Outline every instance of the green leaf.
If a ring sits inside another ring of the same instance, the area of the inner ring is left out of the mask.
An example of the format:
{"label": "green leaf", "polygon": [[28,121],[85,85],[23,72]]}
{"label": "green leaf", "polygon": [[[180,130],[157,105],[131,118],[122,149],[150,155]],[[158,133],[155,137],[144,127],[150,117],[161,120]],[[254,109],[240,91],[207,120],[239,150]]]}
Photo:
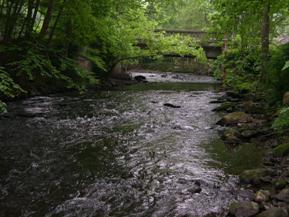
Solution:
{"label": "green leaf", "polygon": [[282,69],[282,71],[284,71],[289,68],[289,61],[287,61]]}

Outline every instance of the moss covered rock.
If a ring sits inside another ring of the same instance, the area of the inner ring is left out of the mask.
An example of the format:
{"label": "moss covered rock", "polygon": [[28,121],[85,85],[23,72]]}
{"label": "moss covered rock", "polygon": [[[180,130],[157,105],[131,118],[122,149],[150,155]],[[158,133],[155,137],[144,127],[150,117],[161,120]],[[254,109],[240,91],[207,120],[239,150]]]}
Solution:
{"label": "moss covered rock", "polygon": [[235,112],[228,114],[223,117],[218,123],[218,124],[223,125],[234,125],[240,123],[248,123],[253,121],[252,115],[251,117],[250,115],[243,112]]}
{"label": "moss covered rock", "polygon": [[240,137],[240,133],[238,132],[239,131],[233,128],[228,128],[230,129],[225,130],[222,136],[222,138],[226,143],[231,144],[239,144],[241,141],[239,137]]}
{"label": "moss covered rock", "polygon": [[275,149],[274,147],[274,155],[278,156],[280,157],[285,156],[289,154],[289,144],[280,144],[282,145],[278,145]]}
{"label": "moss covered rock", "polygon": [[248,217],[256,215],[259,211],[259,206],[257,203],[249,201],[244,201],[240,202],[233,202],[230,206],[229,211],[231,215],[238,217]]}
{"label": "moss covered rock", "polygon": [[216,111],[225,111],[229,112],[233,111],[236,106],[236,104],[231,102],[225,102],[223,103],[218,107],[215,109],[213,110]]}
{"label": "moss covered rock", "polygon": [[288,183],[288,182],[285,178],[281,178],[281,177],[273,181],[273,184],[276,189],[282,189],[286,187]]}
{"label": "moss covered rock", "polygon": [[273,207],[275,208],[271,208],[263,212],[256,216],[259,217],[287,217],[288,215],[288,213],[286,209],[284,208],[277,208]]}
{"label": "moss covered rock", "polygon": [[252,184],[257,184],[261,183],[263,178],[269,174],[268,170],[261,168],[259,169],[247,170],[243,172],[240,176],[240,178],[243,183]]}
{"label": "moss covered rock", "polygon": [[283,201],[289,203],[289,188],[286,188],[284,189],[275,196],[275,198],[281,201]]}

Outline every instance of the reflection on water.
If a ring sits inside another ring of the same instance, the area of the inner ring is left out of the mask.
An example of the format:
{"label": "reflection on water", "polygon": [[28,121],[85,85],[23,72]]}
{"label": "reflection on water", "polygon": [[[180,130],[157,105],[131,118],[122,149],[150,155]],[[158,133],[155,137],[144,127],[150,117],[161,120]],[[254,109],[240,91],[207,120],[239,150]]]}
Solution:
{"label": "reflection on water", "polygon": [[253,144],[247,143],[248,144],[243,144],[239,146],[233,147],[224,144],[224,142],[220,139],[216,139],[209,143],[204,145],[206,149],[212,158],[215,159],[218,165],[217,166],[224,169],[227,174],[232,174],[239,175],[243,170],[257,168],[259,167],[262,160],[265,150]]}
{"label": "reflection on water", "polygon": [[[10,113],[0,120],[0,169],[0,202],[1,216],[121,216],[203,216],[209,213],[223,213],[231,200],[236,197],[235,191],[237,178],[223,171],[222,159],[212,156],[216,154],[222,158],[229,158],[225,146],[213,146],[218,137],[214,124],[219,117],[212,111],[216,105],[208,103],[219,95],[210,89],[199,91],[185,89],[176,91],[165,88],[154,88],[141,91],[124,90],[77,96],[64,96],[36,97],[9,104]],[[180,106],[180,108],[172,108],[164,106],[165,102]],[[242,155],[232,166],[237,168],[241,163]],[[251,167],[251,162],[248,162],[247,168]]]}

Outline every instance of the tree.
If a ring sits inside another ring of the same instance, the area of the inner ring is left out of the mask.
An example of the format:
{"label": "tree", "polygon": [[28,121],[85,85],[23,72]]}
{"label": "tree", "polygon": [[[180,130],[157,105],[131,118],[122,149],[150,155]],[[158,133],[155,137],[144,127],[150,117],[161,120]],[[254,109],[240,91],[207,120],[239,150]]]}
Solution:
{"label": "tree", "polygon": [[130,60],[146,56],[156,56],[169,53],[182,54],[190,54],[204,59],[204,52],[199,48],[195,41],[190,38],[178,36],[167,36],[162,32],[154,32],[163,21],[167,8],[176,6],[174,0],[119,0],[117,5],[114,0],[100,0],[96,1],[86,0],[0,0],[0,42],[2,47],[0,51],[1,63],[6,73],[5,77],[10,77],[13,82],[28,92],[37,89],[48,89],[52,87],[48,85],[54,81],[65,87],[83,90],[98,75],[79,69],[76,59],[81,55],[86,56],[95,63],[97,69],[95,72],[103,71],[108,74],[117,63],[124,60]]}
{"label": "tree", "polygon": [[254,1],[245,0],[247,1],[227,0],[216,0],[212,2],[216,11],[213,15],[213,20],[215,24],[215,30],[229,34],[232,41],[240,36],[240,41],[239,48],[244,51],[247,50],[260,50],[261,66],[261,80],[265,82],[268,72],[268,63],[270,55],[270,51],[269,48],[273,38],[278,34],[280,34],[280,29],[283,29],[285,20],[287,19],[288,15],[289,1],[270,0]]}

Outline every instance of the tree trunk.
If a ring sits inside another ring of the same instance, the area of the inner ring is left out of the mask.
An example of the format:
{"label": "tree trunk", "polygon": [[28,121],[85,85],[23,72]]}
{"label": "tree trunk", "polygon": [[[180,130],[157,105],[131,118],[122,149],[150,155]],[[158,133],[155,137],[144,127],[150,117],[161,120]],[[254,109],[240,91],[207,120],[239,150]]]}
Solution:
{"label": "tree trunk", "polygon": [[12,39],[14,35],[13,34],[17,25],[17,23],[19,16],[24,4],[24,0],[16,0],[14,5],[12,2],[11,7],[11,9],[10,7],[8,17],[6,25],[6,30],[5,37],[7,41],[8,41]]}
{"label": "tree trunk", "polygon": [[[25,36],[28,37],[29,37],[30,33],[28,26],[30,25],[32,13],[33,7],[33,0],[29,0],[28,3],[28,9],[26,18],[20,32],[19,37],[21,37],[24,30],[25,29]],[[26,27],[26,29],[24,28]]]}
{"label": "tree trunk", "polygon": [[52,14],[54,6],[54,0],[49,0],[48,5],[47,11],[43,22],[42,28],[40,33],[40,37],[43,38],[46,36],[49,26],[52,16]]}
{"label": "tree trunk", "polygon": [[31,22],[29,27],[29,31],[32,32],[33,32],[33,29],[36,21],[37,15],[39,8],[40,4],[40,0],[36,0],[36,3],[34,7],[34,10]]}
{"label": "tree trunk", "polygon": [[10,41],[11,37],[10,32],[11,24],[12,8],[13,10],[14,1],[11,1],[10,4],[7,2],[7,8],[6,17],[5,24],[4,33],[3,35],[4,41]]}
{"label": "tree trunk", "polygon": [[268,78],[268,67],[269,55],[270,35],[270,0],[266,0],[264,3],[263,14],[262,26],[261,37],[261,80],[262,82],[266,82]]}
{"label": "tree trunk", "polygon": [[66,2],[66,0],[64,0],[60,9],[59,10],[58,14],[56,18],[53,26],[49,35],[48,44],[50,44],[52,40],[57,26],[63,12],[64,7]]}

